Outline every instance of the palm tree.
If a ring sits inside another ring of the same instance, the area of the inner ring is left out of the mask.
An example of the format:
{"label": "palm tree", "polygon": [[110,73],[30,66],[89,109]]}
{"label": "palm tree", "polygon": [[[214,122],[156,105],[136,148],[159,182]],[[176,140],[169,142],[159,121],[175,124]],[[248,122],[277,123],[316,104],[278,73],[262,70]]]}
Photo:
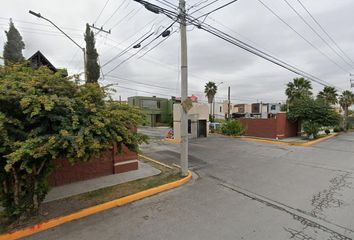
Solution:
{"label": "palm tree", "polygon": [[343,109],[344,111],[344,117],[343,124],[343,128],[347,129],[347,124],[348,110],[350,106],[354,104],[354,95],[351,91],[347,90],[345,91],[343,91],[341,96],[339,98],[339,103]]}
{"label": "palm tree", "polygon": [[210,114],[212,111],[212,105],[214,98],[215,94],[216,96],[217,90],[217,86],[214,82],[210,81],[208,83],[207,82],[205,86],[204,93],[205,93],[207,98],[208,98],[208,102],[210,105]]}
{"label": "palm tree", "polygon": [[326,86],[323,90],[318,93],[317,98],[320,99],[321,99],[325,102],[330,105],[333,104],[333,105],[337,103],[338,102],[337,98],[338,96],[337,91],[334,87]]}
{"label": "palm tree", "polygon": [[312,92],[311,91],[312,89],[311,82],[303,78],[295,78],[294,77],[293,82],[289,82],[287,85],[287,88],[285,92],[288,98],[287,103],[291,105],[295,100],[307,98],[312,96]]}

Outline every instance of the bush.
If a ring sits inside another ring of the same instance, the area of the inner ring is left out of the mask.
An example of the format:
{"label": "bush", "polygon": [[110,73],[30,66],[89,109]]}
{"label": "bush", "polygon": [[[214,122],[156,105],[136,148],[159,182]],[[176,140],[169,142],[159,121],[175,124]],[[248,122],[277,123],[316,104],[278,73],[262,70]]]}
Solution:
{"label": "bush", "polygon": [[328,129],[325,130],[326,135],[329,135],[330,134],[330,130]]}
{"label": "bush", "polygon": [[245,127],[241,124],[240,120],[236,119],[232,119],[224,123],[221,128],[221,132],[226,135],[231,135],[236,136],[243,135],[245,132]]}
{"label": "bush", "polygon": [[212,114],[209,114],[209,122],[214,122],[215,120],[215,119]]}
{"label": "bush", "polygon": [[341,131],[340,127],[339,126],[335,126],[333,129],[333,131],[337,133]]}
{"label": "bush", "polygon": [[0,66],[0,202],[5,209],[6,216],[10,218],[15,219],[25,214],[36,213],[48,190],[47,178],[53,169],[53,159],[67,159],[73,163],[77,161],[87,161],[93,156],[98,156],[104,151],[112,147],[112,143],[116,142],[120,147],[123,143],[132,150],[136,151],[139,143],[146,141],[146,137],[131,131],[144,121],[144,116],[137,110],[110,100],[106,91],[97,84],[91,84],[79,85],[79,81],[73,78],[63,76],[59,73],[54,73],[44,66],[36,70],[20,65]]}
{"label": "bush", "polygon": [[311,136],[315,139],[316,139],[318,135],[318,131],[319,132],[321,127],[320,124],[316,123],[317,122],[306,121],[303,125],[303,129],[306,134],[309,137],[307,138],[311,138]]}

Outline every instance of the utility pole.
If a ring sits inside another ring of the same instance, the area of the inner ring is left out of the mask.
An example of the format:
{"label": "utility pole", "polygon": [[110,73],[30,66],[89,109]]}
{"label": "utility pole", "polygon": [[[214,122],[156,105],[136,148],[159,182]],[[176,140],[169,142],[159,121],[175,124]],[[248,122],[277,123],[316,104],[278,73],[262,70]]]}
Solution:
{"label": "utility pole", "polygon": [[[188,73],[187,50],[186,24],[185,5],[185,0],[179,0],[180,24],[180,31],[181,53],[181,103],[187,101],[188,95]],[[181,150],[180,154],[181,174],[183,176],[187,176],[188,172],[188,114],[182,107],[181,110],[181,145],[180,143]]]}
{"label": "utility pole", "polygon": [[103,29],[103,27],[99,28],[95,26],[94,25],[94,24],[90,25],[89,26],[89,27],[94,29],[99,31],[96,33],[96,34],[100,32],[105,32],[103,33],[111,34],[111,30],[108,31]]}
{"label": "utility pole", "polygon": [[228,88],[228,111],[227,120],[230,120],[230,103],[231,105],[230,98],[230,85]]}
{"label": "utility pole", "polygon": [[[354,79],[350,78],[350,87],[353,88],[354,88]],[[350,74],[350,77],[354,76],[354,74]]]}

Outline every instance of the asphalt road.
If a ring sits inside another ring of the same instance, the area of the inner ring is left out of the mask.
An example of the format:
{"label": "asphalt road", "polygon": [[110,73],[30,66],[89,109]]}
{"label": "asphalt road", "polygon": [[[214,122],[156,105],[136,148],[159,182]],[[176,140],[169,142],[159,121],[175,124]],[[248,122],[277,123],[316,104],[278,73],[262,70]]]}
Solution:
{"label": "asphalt road", "polygon": [[[32,236],[28,239],[143,239],[252,239],[296,239],[317,240],[354,239],[354,191],[353,187],[354,165],[354,133],[348,133],[326,141],[312,147],[295,147],[255,142],[248,142],[230,138],[218,137],[211,137],[190,142],[190,165],[196,176],[192,182],[180,188],[169,191],[147,199],[72,222]],[[167,163],[179,163],[178,145],[155,140],[149,146],[143,146],[144,154]]]}

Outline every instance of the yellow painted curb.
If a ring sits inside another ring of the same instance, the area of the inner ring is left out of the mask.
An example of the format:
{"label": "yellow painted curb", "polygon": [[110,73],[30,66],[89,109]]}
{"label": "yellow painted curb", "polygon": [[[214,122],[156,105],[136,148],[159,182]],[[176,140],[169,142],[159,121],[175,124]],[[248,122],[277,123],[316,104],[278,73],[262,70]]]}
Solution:
{"label": "yellow painted curb", "polygon": [[149,189],[124,197],[101,204],[81,210],[77,212],[64,216],[56,218],[16,231],[0,235],[0,240],[12,240],[21,238],[49,229],[68,222],[75,220],[97,213],[116,207],[117,207],[139,200],[159,193],[171,189],[175,188],[187,183],[192,178],[192,174],[190,170],[187,176],[179,180],[156,187]]}
{"label": "yellow painted curb", "polygon": [[180,144],[182,142],[179,140],[174,139],[166,138],[161,141],[164,141],[169,142],[177,144]]}
{"label": "yellow painted curb", "polygon": [[304,143],[303,143],[299,146],[311,146],[326,140],[334,137],[338,135],[338,133],[336,133],[331,135],[315,140]]}
{"label": "yellow painted curb", "polygon": [[172,169],[174,168],[170,166],[161,162],[155,160],[146,156],[139,154],[138,155],[139,157],[144,158],[144,159],[155,163],[168,168],[171,169]]}
{"label": "yellow painted curb", "polygon": [[290,144],[285,142],[277,141],[273,140],[261,139],[246,137],[238,137],[240,140],[245,141],[249,141],[262,142],[274,144],[281,145],[292,145]]}
{"label": "yellow painted curb", "polygon": [[306,147],[311,146],[326,140],[334,137],[338,135],[338,133],[334,133],[334,134],[315,140],[303,143],[297,143],[285,142],[274,140],[261,139],[249,137],[235,137],[238,138],[244,141],[249,141],[262,142],[279,145],[299,146]]}

